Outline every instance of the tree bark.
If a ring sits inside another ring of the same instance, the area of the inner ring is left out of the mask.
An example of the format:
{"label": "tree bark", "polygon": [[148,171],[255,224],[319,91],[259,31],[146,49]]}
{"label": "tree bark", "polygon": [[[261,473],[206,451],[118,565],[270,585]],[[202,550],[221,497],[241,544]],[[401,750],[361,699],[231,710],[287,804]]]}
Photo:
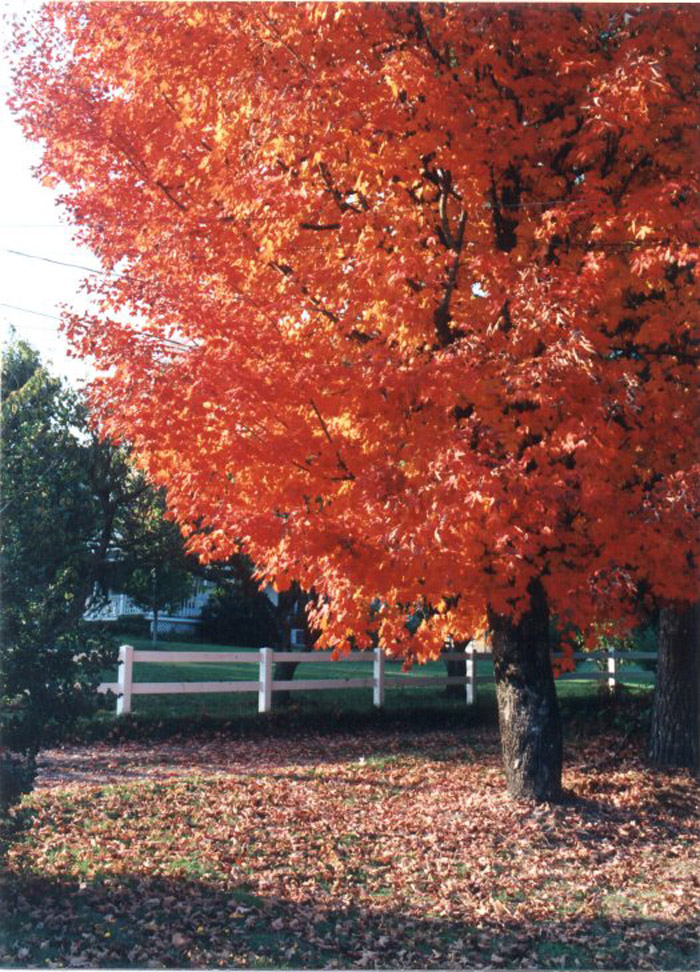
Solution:
{"label": "tree bark", "polygon": [[492,638],[492,648],[502,750],[508,790],[513,797],[555,802],[561,800],[562,748],[562,730],[550,658],[549,639],[549,614],[546,595],[541,581],[537,580],[530,583],[530,608],[515,625],[508,616],[489,614]]}
{"label": "tree bark", "polygon": [[[451,660],[447,659],[443,659],[445,665],[447,670],[447,677],[466,677],[466,659],[457,659]],[[445,686],[445,696],[453,698],[465,698],[465,686],[455,684]],[[447,650],[455,651],[464,649],[466,643],[460,643],[449,646]]]}
{"label": "tree bark", "polygon": [[661,610],[660,615],[657,667],[649,745],[649,757],[652,764],[658,767],[682,767],[697,771],[700,767],[700,714],[699,710],[700,652],[700,603],[683,609],[669,607]]}
{"label": "tree bark", "polygon": [[[312,652],[314,639],[309,628],[305,608],[310,596],[295,584],[288,591],[281,595],[278,604],[278,617],[277,622],[279,642],[275,649],[280,652],[303,651]],[[273,676],[273,681],[293,681],[299,662],[279,661],[275,665]],[[291,692],[287,690],[280,690],[275,693],[275,700],[280,706],[288,705],[291,701]],[[304,631],[304,647],[292,645],[291,640],[291,629],[300,629]]]}
{"label": "tree bark", "polygon": [[[290,681],[294,679],[295,673],[299,663],[286,661],[276,661],[273,674],[273,681]],[[285,706],[291,704],[291,697],[292,693],[288,690],[279,690],[274,693],[275,703],[281,706]],[[281,651],[290,650],[287,646],[276,649]]]}

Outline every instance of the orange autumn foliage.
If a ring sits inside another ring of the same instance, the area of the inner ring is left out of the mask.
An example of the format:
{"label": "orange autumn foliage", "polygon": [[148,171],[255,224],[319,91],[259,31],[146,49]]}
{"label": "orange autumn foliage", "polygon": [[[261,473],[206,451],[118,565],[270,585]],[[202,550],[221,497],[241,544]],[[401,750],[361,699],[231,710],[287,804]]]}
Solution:
{"label": "orange autumn foliage", "polygon": [[[170,509],[205,561],[245,549],[259,566],[261,580],[284,586],[294,579],[319,595],[312,615],[326,645],[367,644],[373,632],[389,651],[424,659],[449,636],[468,638],[490,609],[518,617],[531,579],[542,576],[552,612],[584,628],[600,618],[630,617],[641,593],[683,602],[696,598],[699,530],[697,261],[700,237],[697,59],[700,10],[694,6],[95,3],[51,5],[17,35],[18,65],[14,103],[28,136],[46,143],[41,175],[61,186],[79,238],[93,249],[108,275],[90,280],[95,313],[70,318],[69,333],[79,354],[92,356],[103,374],[92,387],[95,412],[106,433],[129,440],[154,481],[167,484]],[[424,622],[409,638],[404,617],[419,608]]]}

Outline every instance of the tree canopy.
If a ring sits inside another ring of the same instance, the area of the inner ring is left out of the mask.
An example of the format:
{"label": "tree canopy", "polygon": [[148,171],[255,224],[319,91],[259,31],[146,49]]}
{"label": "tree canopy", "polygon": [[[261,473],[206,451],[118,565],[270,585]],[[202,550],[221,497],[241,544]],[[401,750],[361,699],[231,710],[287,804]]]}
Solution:
{"label": "tree canopy", "polygon": [[[74,346],[102,369],[92,401],[105,431],[129,441],[154,481],[167,485],[169,506],[203,559],[227,558],[242,548],[259,566],[261,580],[284,586],[295,579],[318,595],[312,619],[327,645],[368,644],[373,633],[390,652],[427,657],[449,637],[468,638],[490,612],[517,619],[526,608],[532,583],[542,583],[551,610],[584,628],[599,618],[630,617],[640,597],[688,603],[698,596],[698,345],[696,273],[700,235],[697,61],[700,14],[694,6],[119,3],[50,5],[17,35],[16,109],[28,136],[44,143],[42,178],[60,186],[79,238],[97,254],[107,275],[91,279],[95,313],[70,318]],[[411,636],[404,623],[409,610],[420,611],[421,625]]]}

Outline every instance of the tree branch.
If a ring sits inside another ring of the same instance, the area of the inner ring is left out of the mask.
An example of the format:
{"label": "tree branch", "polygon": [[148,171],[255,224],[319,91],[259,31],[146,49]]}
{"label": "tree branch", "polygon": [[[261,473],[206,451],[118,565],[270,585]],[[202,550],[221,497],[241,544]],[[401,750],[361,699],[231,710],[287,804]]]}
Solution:
{"label": "tree branch", "polygon": [[[318,312],[334,323],[339,323],[340,319],[338,315],[324,307],[321,303],[320,299],[310,294],[306,286],[295,281],[298,290],[303,296],[314,308]],[[270,261],[269,266],[275,269],[285,277],[293,277],[294,272],[292,267],[287,264],[281,264],[276,261]]]}
{"label": "tree branch", "polygon": [[619,206],[622,198],[627,190],[635,175],[653,159],[649,153],[645,153],[635,164],[630,171],[617,191],[612,195],[616,206]]}
{"label": "tree branch", "polygon": [[312,408],[318,419],[325,436],[334,449],[339,466],[344,471],[344,476],[339,478],[342,480],[355,480],[355,476],[348,468],[338,449],[320,412],[313,399],[310,402]]}
{"label": "tree branch", "polygon": [[302,229],[317,231],[327,231],[340,229],[341,225],[340,223],[330,223],[326,224],[307,222],[301,222],[298,226]]}
{"label": "tree branch", "polygon": [[445,347],[452,343],[456,337],[455,333],[451,330],[450,325],[451,318],[450,309],[452,297],[457,285],[458,275],[466,225],[466,210],[461,210],[456,237],[452,237],[448,222],[448,231],[445,235],[450,249],[455,252],[455,257],[450,268],[443,298],[434,313],[434,323],[439,345]]}

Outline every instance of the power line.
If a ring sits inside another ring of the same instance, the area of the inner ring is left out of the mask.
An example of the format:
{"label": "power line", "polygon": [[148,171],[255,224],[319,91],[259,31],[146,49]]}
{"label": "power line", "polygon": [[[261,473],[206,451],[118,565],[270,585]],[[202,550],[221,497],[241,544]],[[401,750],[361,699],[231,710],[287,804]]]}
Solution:
{"label": "power line", "polygon": [[97,275],[111,276],[109,275],[124,276],[115,271],[105,271],[100,269],[88,267],[87,266],[29,253],[8,248],[5,249],[7,253],[56,265],[78,269]]}
{"label": "power line", "polygon": [[[563,241],[560,245],[564,248],[570,246],[593,249],[597,248],[610,249],[623,248],[628,250],[645,245],[664,245],[668,246],[671,242],[670,238],[657,239],[624,241]],[[125,279],[144,279],[113,271],[107,271],[83,265],[17,250],[5,247],[6,252],[12,255],[48,263],[54,265],[81,270],[95,275],[110,276],[115,276]],[[61,321],[59,316],[14,305],[0,302],[0,307],[5,307],[20,312],[48,318]],[[177,347],[190,350],[193,346],[164,336],[160,337],[141,332],[142,336],[150,339],[164,342]],[[237,298],[256,306],[254,301],[240,293]],[[683,241],[689,246],[696,246],[700,245],[697,241]],[[544,206],[549,203],[539,203]]]}
{"label": "power line", "polygon": [[[115,271],[105,271],[85,266],[12,249],[6,248],[6,252],[14,255],[62,266],[83,270],[93,274],[106,276],[113,275],[121,277],[126,276]],[[193,346],[167,337],[147,334],[140,332],[143,337],[172,345],[189,351]],[[54,315],[4,303],[0,303],[0,305],[8,308],[61,321],[59,316]]]}
{"label": "power line", "polygon": [[8,303],[0,302],[0,306],[21,312],[49,318],[59,321],[62,319],[57,315],[51,314],[22,307]]}
{"label": "power line", "polygon": [[[190,350],[196,346],[186,344],[182,342],[163,336],[154,335],[143,332],[138,332],[140,336],[148,339],[166,343],[182,349]],[[21,312],[52,319],[58,321],[62,321],[59,316],[14,305],[8,303],[0,302],[0,307],[7,308]],[[52,330],[52,328],[36,325],[33,329]],[[28,327],[31,325],[24,325]]]}
{"label": "power line", "polygon": [[[139,276],[135,274],[124,274],[117,271],[105,271],[100,269],[92,268],[70,262],[58,260],[40,255],[29,253],[8,248],[4,250],[9,254],[71,268],[80,269],[96,275],[111,276],[115,276],[125,280],[140,281],[150,286],[153,286],[152,281],[145,277]],[[236,299],[248,304],[260,311],[261,309],[257,303],[245,294],[237,293]],[[174,344],[178,343],[166,338],[161,339]]]}

